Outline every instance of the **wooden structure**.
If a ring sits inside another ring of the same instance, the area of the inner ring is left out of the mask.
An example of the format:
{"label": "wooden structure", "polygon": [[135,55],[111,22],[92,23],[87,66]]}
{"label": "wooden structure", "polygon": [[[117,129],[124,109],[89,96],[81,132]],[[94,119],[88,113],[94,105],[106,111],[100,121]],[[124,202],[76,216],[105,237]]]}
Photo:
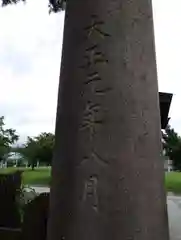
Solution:
{"label": "wooden structure", "polygon": [[168,124],[168,123],[170,119],[168,116],[171,103],[173,95],[174,94],[169,93],[159,92],[159,96],[160,108],[161,121],[161,125],[162,129],[165,129]]}

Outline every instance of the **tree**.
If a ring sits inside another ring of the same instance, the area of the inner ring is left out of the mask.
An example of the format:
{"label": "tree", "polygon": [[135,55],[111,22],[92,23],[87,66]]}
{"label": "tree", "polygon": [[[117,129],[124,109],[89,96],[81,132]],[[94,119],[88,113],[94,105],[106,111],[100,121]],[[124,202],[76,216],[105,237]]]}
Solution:
{"label": "tree", "polygon": [[39,151],[38,146],[36,140],[30,137],[29,136],[25,145],[24,144],[24,149],[22,149],[22,153],[26,158],[27,159],[30,166],[31,166],[31,167],[33,171],[35,167],[38,160],[37,153],[38,155],[38,149]]}
{"label": "tree", "polygon": [[16,134],[16,130],[15,130],[11,128],[7,128],[6,130],[4,120],[5,120],[3,115],[1,118],[0,116],[0,161],[1,161],[5,160],[5,156],[9,153],[12,146],[19,138],[20,137]]}
{"label": "tree", "polygon": [[54,141],[54,134],[50,133],[42,133],[37,136],[32,138],[33,137],[29,137],[28,136],[27,141],[23,146],[16,149],[16,151],[22,154],[28,161],[30,166],[32,166],[31,167],[33,171],[38,161],[45,164],[50,165],[52,160],[53,155]]}
{"label": "tree", "polygon": [[[150,0],[66,0],[66,9],[64,35],[57,114],[55,141],[55,150],[52,171],[52,181],[50,199],[50,215],[48,227],[48,240],[71,239],[84,239],[107,240],[111,238],[116,239],[146,239],[165,240],[169,239],[166,209],[166,200],[164,192],[164,176],[163,165],[160,159],[161,143],[158,87],[157,80],[154,42],[152,9]],[[56,5],[63,1],[51,1],[56,13]]]}
{"label": "tree", "polygon": [[39,160],[39,161],[48,165],[50,165],[52,160],[53,154],[54,144],[55,138],[54,134],[50,133],[42,133],[34,139],[37,144],[37,149],[38,149],[37,153],[37,157]]}
{"label": "tree", "polygon": [[[65,6],[66,0],[49,0],[49,12],[58,12],[65,9]],[[24,2],[26,2],[26,0],[2,0],[2,6],[6,6],[10,4],[15,4],[21,1]]]}
{"label": "tree", "polygon": [[172,128],[168,125],[163,134],[163,147],[165,151],[167,156],[172,160],[174,169],[176,170],[180,170],[181,172],[181,137],[175,132],[173,128]]}

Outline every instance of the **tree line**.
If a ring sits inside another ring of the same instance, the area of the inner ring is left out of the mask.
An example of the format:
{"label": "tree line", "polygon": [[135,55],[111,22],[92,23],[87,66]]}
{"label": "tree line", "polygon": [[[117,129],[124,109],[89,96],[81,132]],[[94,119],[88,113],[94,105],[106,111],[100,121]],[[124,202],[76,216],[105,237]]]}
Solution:
{"label": "tree line", "polygon": [[163,148],[165,151],[165,155],[171,160],[172,160],[173,167],[175,171],[181,171],[181,138],[177,132],[169,125],[168,125],[166,129],[162,133],[163,144]]}
{"label": "tree line", "polygon": [[36,137],[32,137],[28,136],[26,141],[23,145],[19,146],[16,146],[17,141],[19,140],[19,136],[14,128],[6,128],[5,125],[5,119],[2,115],[2,117],[0,117],[0,162],[6,162],[8,158],[8,156],[12,153],[16,153],[23,157],[21,158],[26,161],[31,168],[34,169],[37,163],[38,162],[45,165],[51,165],[52,158],[55,139],[55,137],[53,133],[45,133],[47,132],[41,133]]}
{"label": "tree line", "polygon": [[[19,139],[19,136],[14,128],[5,128],[5,119],[3,115],[0,119],[0,162],[5,162],[7,159],[10,153],[18,153],[28,164],[33,170],[38,163],[45,165],[51,165],[53,155],[53,151],[55,139],[55,135],[52,133],[41,133],[37,136],[33,137],[28,136],[26,141],[23,145],[19,146],[15,145]],[[163,149],[165,150],[165,154],[173,163],[174,170],[181,171],[181,138],[169,124],[166,129],[162,131]]]}

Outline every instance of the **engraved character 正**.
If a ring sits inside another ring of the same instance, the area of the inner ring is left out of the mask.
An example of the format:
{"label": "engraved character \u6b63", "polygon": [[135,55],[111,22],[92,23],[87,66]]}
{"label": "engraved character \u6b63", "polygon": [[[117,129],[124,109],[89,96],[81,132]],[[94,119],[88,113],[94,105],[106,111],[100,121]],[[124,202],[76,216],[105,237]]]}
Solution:
{"label": "engraved character \u6b63", "polygon": [[85,62],[84,66],[80,67],[82,68],[86,68],[85,69],[96,66],[98,64],[107,64],[108,62],[108,60],[106,58],[104,53],[102,53],[101,49],[100,51],[99,45],[95,44],[91,46],[86,49],[85,57],[84,55]]}

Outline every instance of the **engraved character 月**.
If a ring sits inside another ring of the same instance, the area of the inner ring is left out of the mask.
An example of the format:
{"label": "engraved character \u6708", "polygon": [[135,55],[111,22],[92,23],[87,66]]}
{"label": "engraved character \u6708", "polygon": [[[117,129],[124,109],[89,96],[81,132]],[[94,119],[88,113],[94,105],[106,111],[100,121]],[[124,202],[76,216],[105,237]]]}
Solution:
{"label": "engraved character \u6708", "polygon": [[97,176],[90,176],[88,180],[86,180],[84,186],[83,201],[87,201],[89,199],[91,202],[92,207],[97,213],[98,209],[98,202],[97,191],[97,187],[98,181]]}

